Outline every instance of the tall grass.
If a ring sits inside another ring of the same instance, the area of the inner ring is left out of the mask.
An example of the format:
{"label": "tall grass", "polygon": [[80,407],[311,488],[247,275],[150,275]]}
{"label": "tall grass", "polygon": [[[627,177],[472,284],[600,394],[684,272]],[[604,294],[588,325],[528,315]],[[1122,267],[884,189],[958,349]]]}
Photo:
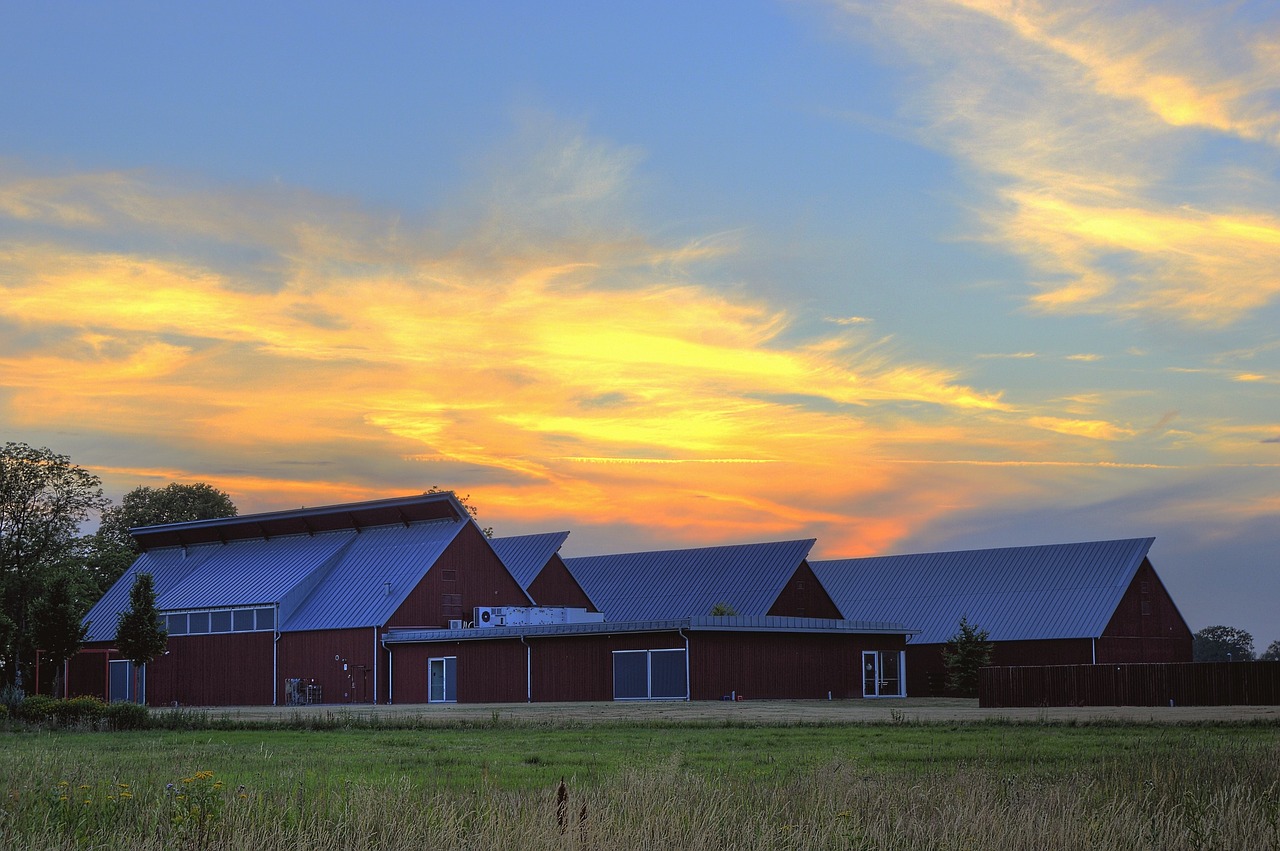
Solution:
{"label": "tall grass", "polygon": [[1176,752],[1133,748],[1064,768],[986,759],[941,757],[906,771],[839,757],[764,780],[690,768],[679,752],[647,765],[623,768],[588,782],[575,777],[536,788],[508,789],[484,780],[467,787],[442,787],[406,777],[351,781],[318,779],[293,769],[261,771],[244,783],[224,781],[214,767],[186,774],[167,774],[161,765],[131,771],[128,761],[115,763],[110,776],[94,776],[102,768],[69,766],[57,753],[58,736],[49,736],[44,749],[11,764],[0,784],[0,847],[38,849],[91,848],[231,848],[524,849],[990,849],[1280,849],[1280,746],[1274,741],[1193,745]]}

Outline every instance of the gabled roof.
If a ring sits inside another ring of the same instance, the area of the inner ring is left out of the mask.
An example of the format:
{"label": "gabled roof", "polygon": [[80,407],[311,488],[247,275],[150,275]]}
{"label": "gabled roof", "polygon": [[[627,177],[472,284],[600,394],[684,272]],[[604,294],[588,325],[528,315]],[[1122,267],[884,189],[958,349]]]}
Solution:
{"label": "gabled roof", "polygon": [[367,529],[355,539],[341,557],[292,612],[281,611],[280,628],[281,632],[378,626],[385,624],[462,530],[465,523],[445,520],[416,524],[407,527],[389,526]]}
{"label": "gabled roof", "polygon": [[88,641],[108,641],[114,637],[120,612],[128,610],[130,589],[139,573],[152,574],[157,608],[161,612],[278,605],[280,631],[382,626],[471,519],[451,493],[436,493],[398,499],[131,529],[138,541],[152,544],[86,615]]}
{"label": "gabled roof", "polygon": [[570,533],[565,531],[490,539],[491,545],[512,576],[526,592],[539,573],[559,550]]}
{"label": "gabled roof", "polygon": [[[720,603],[729,604],[740,617],[764,616],[815,543],[814,539],[803,540],[570,558],[564,560],[571,574],[598,610],[611,622],[697,617],[709,615],[713,606]],[[867,620],[887,620],[878,616]]]}
{"label": "gabled roof", "polygon": [[1100,638],[1155,538],[1120,540],[809,562],[812,569],[845,618],[902,621],[922,630],[910,644],[944,643],[957,632],[961,617],[989,632],[992,641]]}

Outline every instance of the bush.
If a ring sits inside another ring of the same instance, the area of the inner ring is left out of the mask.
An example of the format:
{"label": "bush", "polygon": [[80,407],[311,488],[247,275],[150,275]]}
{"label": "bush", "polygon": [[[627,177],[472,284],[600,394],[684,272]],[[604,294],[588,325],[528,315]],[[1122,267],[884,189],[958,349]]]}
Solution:
{"label": "bush", "polygon": [[144,729],[150,726],[150,716],[145,706],[127,702],[118,702],[106,705],[103,717],[109,727],[115,730],[127,730]]}
{"label": "bush", "polygon": [[65,726],[72,726],[78,724],[97,725],[103,717],[106,710],[106,704],[98,698],[91,696],[81,696],[67,700],[60,701],[55,708],[55,712],[60,722]]}
{"label": "bush", "polygon": [[37,694],[25,696],[15,714],[19,719],[28,723],[38,724],[59,721],[58,705],[60,701],[53,697]]}

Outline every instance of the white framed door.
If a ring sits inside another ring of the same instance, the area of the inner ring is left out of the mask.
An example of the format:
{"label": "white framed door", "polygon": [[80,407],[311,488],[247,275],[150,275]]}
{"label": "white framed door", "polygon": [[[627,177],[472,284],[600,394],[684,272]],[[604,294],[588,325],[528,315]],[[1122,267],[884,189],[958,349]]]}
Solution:
{"label": "white framed door", "polygon": [[456,657],[437,657],[429,659],[428,682],[428,702],[433,703],[456,702],[456,690],[457,676],[456,669],[457,661]]}
{"label": "white framed door", "polygon": [[863,697],[904,697],[906,693],[905,682],[905,651],[862,651],[862,667]]}

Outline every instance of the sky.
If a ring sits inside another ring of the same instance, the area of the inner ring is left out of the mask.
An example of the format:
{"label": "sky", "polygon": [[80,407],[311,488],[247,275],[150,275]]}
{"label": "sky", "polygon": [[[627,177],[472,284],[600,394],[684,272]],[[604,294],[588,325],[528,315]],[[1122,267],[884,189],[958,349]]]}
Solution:
{"label": "sky", "polygon": [[244,513],[407,495],[438,486],[466,494],[499,536],[570,529],[564,556],[816,537],[811,559],[1155,536],[1150,558],[1192,629],[1222,623],[1250,630],[1260,651],[1280,635],[1280,11],[1271,2],[761,2],[477,3],[7,3],[0,11],[0,438],[49,447],[99,475],[113,500],[136,486],[203,481],[227,491]]}

